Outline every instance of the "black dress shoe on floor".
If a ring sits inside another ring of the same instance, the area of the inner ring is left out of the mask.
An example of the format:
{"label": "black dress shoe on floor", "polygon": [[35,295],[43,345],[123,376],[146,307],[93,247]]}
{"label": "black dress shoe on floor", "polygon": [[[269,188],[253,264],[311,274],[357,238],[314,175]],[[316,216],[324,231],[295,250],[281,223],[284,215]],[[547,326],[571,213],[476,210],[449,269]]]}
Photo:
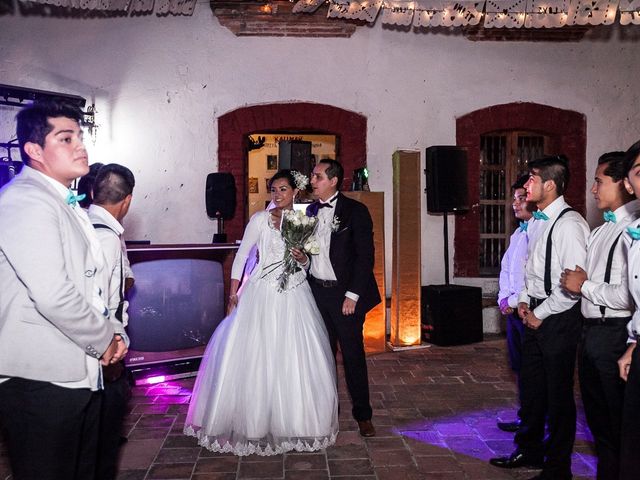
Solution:
{"label": "black dress shoe on floor", "polygon": [[518,451],[517,450],[507,457],[498,457],[490,459],[489,463],[494,466],[508,469],[524,467],[542,468],[543,460],[541,457],[534,457]]}
{"label": "black dress shoe on floor", "polygon": [[361,436],[366,437],[372,437],[376,435],[376,432],[371,420],[365,420],[363,421],[358,421],[359,432]]}
{"label": "black dress shoe on floor", "polygon": [[521,423],[519,419],[515,421],[511,422],[497,422],[497,425],[500,430],[507,432],[516,432],[519,428]]}

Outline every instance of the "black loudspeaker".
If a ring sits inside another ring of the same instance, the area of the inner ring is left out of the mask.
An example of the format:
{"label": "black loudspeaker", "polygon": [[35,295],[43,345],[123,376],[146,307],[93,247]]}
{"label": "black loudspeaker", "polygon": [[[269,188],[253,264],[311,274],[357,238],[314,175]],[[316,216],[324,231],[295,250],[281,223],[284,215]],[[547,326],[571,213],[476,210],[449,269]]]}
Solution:
{"label": "black loudspeaker", "polygon": [[236,189],[234,176],[229,173],[224,173],[219,172],[208,174],[206,182],[206,203],[207,215],[212,218],[222,218],[226,220],[230,219],[234,216],[236,205]]}
{"label": "black loudspeaker", "polygon": [[422,287],[421,292],[422,323],[423,339],[427,342],[442,346],[460,345],[483,341],[482,304],[482,293],[481,288],[477,287],[454,285],[430,285]]}
{"label": "black loudspeaker", "polygon": [[469,210],[467,179],[467,153],[465,149],[457,146],[431,146],[426,149],[426,167],[425,171],[426,177],[427,209],[430,213],[439,213]]}
{"label": "black loudspeaker", "polygon": [[280,169],[290,169],[299,171],[309,177],[313,169],[311,153],[312,142],[306,141],[280,141],[279,144],[278,160]]}

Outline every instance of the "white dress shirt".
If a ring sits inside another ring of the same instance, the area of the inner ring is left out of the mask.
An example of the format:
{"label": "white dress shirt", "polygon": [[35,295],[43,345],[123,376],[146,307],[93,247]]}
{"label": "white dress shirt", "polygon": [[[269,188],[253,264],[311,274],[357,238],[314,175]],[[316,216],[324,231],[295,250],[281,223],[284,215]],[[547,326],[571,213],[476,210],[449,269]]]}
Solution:
{"label": "white dress shirt", "polygon": [[524,288],[525,266],[527,258],[527,252],[528,242],[527,231],[518,227],[511,236],[509,246],[503,256],[501,263],[501,269],[499,279],[498,306],[502,300],[506,298],[509,307],[516,309],[518,305],[518,298],[520,291]]}
{"label": "white dress shirt", "polygon": [[[123,227],[113,215],[99,205],[91,204],[88,210],[88,214],[89,218],[93,224],[103,224],[112,229],[96,229],[96,234],[101,244],[103,250],[106,263],[106,267],[109,275],[108,306],[111,318],[115,318],[115,314],[119,306],[124,287],[123,283],[126,276],[125,262],[126,252],[122,250],[122,243],[121,239],[124,231]],[[126,300],[122,310],[122,321],[124,328],[128,323],[128,315],[127,311],[128,303]]]}
{"label": "white dress shirt", "polygon": [[[607,307],[604,313],[605,317],[630,317],[633,306],[628,289],[627,256],[630,236],[625,233],[626,227],[637,217],[637,211],[640,206],[640,201],[635,200],[620,207],[613,212],[616,218],[616,222],[607,222],[593,230],[588,240],[587,249],[586,271],[588,278],[583,284],[581,290],[582,295],[581,312],[585,318],[601,318],[600,306]],[[614,242],[619,236],[619,239],[613,254],[610,280],[608,284],[604,282],[607,262],[610,250]]]}
{"label": "white dress shirt", "polygon": [[547,299],[544,303],[535,308],[534,313],[539,320],[543,320],[552,315],[567,311],[578,301],[579,297],[566,293],[560,286],[560,275],[565,268],[574,269],[578,266],[584,268],[586,261],[586,243],[590,232],[588,225],[582,216],[575,211],[567,212],[555,225],[552,236],[552,247],[550,267],[552,291],[548,298],[544,286],[546,248],[549,231],[560,213],[569,206],[562,195],[544,209],[543,213],[548,216],[549,220],[537,220],[533,218],[529,221],[528,230],[529,244],[525,280],[525,287],[519,295],[519,302],[529,303],[530,298]]}
{"label": "white dress shirt", "polygon": [[[635,343],[637,335],[640,335],[640,246],[640,240],[633,240],[627,233],[622,234],[629,243],[628,254],[628,288],[635,304],[635,309],[632,318],[627,324],[627,328],[629,336],[629,342]],[[630,224],[636,228],[640,228],[640,221],[635,221]]]}
{"label": "white dress shirt", "polygon": [[[325,202],[333,206],[321,208],[317,212],[318,224],[315,234],[319,247],[319,254],[313,256],[310,268],[310,274],[317,279],[335,281],[337,278],[333,269],[330,258],[330,251],[331,235],[333,232],[333,224],[338,193],[338,191]],[[344,295],[357,302],[359,298],[358,294],[348,291]]]}

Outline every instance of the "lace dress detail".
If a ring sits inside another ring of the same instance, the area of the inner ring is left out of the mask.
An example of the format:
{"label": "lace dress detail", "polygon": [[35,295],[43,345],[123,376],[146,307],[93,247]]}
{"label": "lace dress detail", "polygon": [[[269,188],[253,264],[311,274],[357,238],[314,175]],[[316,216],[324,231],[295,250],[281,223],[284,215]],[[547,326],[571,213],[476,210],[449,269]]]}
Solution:
{"label": "lace dress detail", "polygon": [[[336,378],[335,365],[324,324],[314,300],[304,270],[291,275],[287,290],[278,293],[277,277],[282,269],[275,264],[283,259],[284,245],[279,231],[269,224],[268,215],[261,212],[251,219],[236,259],[244,263],[243,255],[255,243],[259,248],[260,258],[240,296],[238,306],[217,328],[208,345],[199,370],[183,433],[197,438],[200,445],[212,451],[240,455],[275,455],[290,451],[313,451],[325,448],[335,442],[338,430]],[[241,269],[234,261],[233,278]]]}

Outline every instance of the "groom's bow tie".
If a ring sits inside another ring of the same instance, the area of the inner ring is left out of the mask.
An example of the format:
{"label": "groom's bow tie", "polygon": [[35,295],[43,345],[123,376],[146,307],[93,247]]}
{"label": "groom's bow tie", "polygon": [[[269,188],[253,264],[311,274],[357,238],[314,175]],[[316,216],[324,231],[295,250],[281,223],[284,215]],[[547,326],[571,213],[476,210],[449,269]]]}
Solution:
{"label": "groom's bow tie", "polygon": [[549,220],[549,217],[543,212],[539,210],[533,212],[533,217],[537,220]]}
{"label": "groom's bow tie", "polygon": [[333,208],[333,205],[330,203],[318,202],[318,209],[327,208]]}
{"label": "groom's bow tie", "polygon": [[69,190],[66,199],[66,203],[72,206],[74,206],[80,201],[86,198],[86,194],[76,195],[74,194],[72,190]]}

